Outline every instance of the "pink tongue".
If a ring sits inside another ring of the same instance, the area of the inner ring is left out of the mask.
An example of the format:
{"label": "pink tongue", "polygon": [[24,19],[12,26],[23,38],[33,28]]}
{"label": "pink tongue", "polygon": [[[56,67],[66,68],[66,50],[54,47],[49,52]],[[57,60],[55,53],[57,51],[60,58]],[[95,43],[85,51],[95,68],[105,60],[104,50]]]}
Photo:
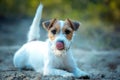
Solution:
{"label": "pink tongue", "polygon": [[64,44],[62,42],[58,42],[56,43],[56,47],[59,51],[60,50],[64,49]]}

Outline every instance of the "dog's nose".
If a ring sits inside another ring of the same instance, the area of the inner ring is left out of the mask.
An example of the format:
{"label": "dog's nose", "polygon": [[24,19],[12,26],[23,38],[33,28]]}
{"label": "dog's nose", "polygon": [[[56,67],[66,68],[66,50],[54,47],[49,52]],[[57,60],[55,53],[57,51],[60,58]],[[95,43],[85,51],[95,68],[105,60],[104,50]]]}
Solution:
{"label": "dog's nose", "polygon": [[58,40],[56,43],[56,48],[59,50],[63,50],[64,48],[64,42],[62,40]]}
{"label": "dog's nose", "polygon": [[60,42],[64,44],[64,41],[63,40],[59,40],[56,42]]}

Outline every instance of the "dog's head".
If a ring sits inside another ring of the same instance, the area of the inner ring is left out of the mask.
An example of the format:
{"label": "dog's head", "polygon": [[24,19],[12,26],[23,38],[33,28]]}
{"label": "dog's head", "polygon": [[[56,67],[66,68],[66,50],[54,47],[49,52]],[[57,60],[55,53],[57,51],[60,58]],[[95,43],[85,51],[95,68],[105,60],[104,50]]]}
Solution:
{"label": "dog's head", "polygon": [[71,19],[66,19],[65,21],[54,19],[51,20],[43,22],[43,26],[48,32],[48,36],[51,46],[52,50],[55,51],[56,54],[61,54],[68,50],[70,48],[71,44],[74,34],[74,32],[78,29],[80,25],[79,22],[73,21],[69,20]]}

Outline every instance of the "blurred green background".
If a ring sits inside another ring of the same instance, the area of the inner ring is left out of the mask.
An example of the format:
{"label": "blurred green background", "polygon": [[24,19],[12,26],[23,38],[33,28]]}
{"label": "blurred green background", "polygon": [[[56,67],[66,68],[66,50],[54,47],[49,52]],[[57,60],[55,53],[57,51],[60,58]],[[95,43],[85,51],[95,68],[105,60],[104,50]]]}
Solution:
{"label": "blurred green background", "polygon": [[[80,35],[75,38],[79,41],[79,46],[78,43],[75,43],[76,45],[82,48],[91,48],[91,45],[93,48],[100,49],[119,49],[120,47],[120,0],[0,0],[0,22],[2,25],[3,21],[3,20],[8,22],[12,20],[17,20],[25,18],[28,18],[32,20],[32,19],[34,16],[36,9],[40,2],[44,5],[43,14],[42,16],[43,20],[47,20],[52,18],[56,18],[66,20],[64,19],[68,18],[79,21],[81,22],[81,26],[77,34]],[[1,25],[0,26],[1,28]]]}

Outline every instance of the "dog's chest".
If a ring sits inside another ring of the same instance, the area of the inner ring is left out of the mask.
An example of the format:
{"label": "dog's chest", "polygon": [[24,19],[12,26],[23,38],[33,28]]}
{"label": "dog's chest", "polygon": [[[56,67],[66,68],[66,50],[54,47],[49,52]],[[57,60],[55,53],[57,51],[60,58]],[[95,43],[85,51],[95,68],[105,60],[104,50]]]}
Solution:
{"label": "dog's chest", "polygon": [[59,69],[66,69],[67,63],[67,57],[65,56],[52,56],[51,60],[50,58],[50,62],[52,65],[52,67]]}

